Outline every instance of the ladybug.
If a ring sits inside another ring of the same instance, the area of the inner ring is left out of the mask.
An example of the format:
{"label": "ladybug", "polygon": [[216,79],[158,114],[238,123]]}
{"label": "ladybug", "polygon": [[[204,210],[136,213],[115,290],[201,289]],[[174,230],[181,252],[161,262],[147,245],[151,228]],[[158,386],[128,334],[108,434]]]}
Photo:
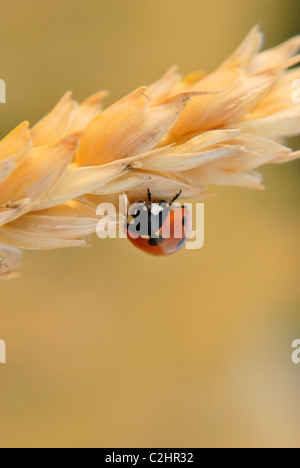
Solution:
{"label": "ladybug", "polygon": [[172,206],[182,193],[181,190],[169,203],[165,200],[160,200],[152,202],[152,194],[148,188],[148,201],[140,200],[133,204],[130,208],[128,214],[132,219],[127,225],[127,234],[128,238],[133,245],[145,252],[158,256],[164,256],[173,254],[180,250],[185,244],[191,230],[191,218],[190,211],[184,206]]}

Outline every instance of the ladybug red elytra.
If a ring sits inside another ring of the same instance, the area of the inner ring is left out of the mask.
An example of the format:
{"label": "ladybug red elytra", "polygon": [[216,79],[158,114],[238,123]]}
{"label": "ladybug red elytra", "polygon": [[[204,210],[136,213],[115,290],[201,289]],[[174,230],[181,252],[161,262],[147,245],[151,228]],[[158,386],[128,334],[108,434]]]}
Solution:
{"label": "ladybug red elytra", "polygon": [[165,200],[160,200],[152,202],[152,195],[148,188],[148,201],[141,200],[133,204],[130,208],[128,214],[132,219],[127,225],[127,232],[128,238],[133,245],[147,253],[159,256],[164,256],[173,254],[180,250],[185,244],[191,230],[191,215],[189,210],[184,206],[172,206],[180,196],[182,192],[181,190],[169,203]]}

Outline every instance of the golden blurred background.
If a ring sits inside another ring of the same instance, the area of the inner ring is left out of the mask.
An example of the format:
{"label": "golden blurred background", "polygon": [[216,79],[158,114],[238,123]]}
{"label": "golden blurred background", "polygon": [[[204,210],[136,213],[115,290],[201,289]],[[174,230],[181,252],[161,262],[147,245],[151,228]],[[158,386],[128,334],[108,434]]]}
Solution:
{"label": "golden blurred background", "polygon": [[[265,169],[267,191],[259,193],[238,189],[220,189],[220,196],[206,203],[206,245],[201,251],[184,251],[174,257],[159,259],[144,255],[125,240],[93,241],[93,249],[25,253],[21,280],[1,284],[0,336],[7,344],[7,364],[0,366],[0,447],[300,447],[300,367],[291,363],[291,342],[300,337],[299,244],[300,220],[299,163]],[[184,73],[200,69],[211,71],[232,51],[256,22],[266,31],[266,46],[272,46],[299,32],[299,0],[153,0],[149,2],[138,0],[1,0],[0,13],[1,21],[0,38],[1,76],[7,83],[7,104],[0,107],[2,137],[25,118],[34,122],[51,109],[65,91],[71,88],[79,101],[99,89],[111,90],[108,105],[140,85],[152,82],[171,65],[178,64]]]}

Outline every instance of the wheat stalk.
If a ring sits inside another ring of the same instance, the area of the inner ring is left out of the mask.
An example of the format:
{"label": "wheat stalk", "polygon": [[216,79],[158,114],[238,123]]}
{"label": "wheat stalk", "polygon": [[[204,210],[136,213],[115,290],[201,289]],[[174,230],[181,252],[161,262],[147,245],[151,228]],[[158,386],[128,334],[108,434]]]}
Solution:
{"label": "wheat stalk", "polygon": [[132,201],[144,196],[148,187],[156,198],[165,198],[182,189],[184,198],[203,199],[208,196],[207,185],[213,184],[262,189],[262,176],[254,170],[263,164],[288,162],[298,158],[300,154],[281,144],[282,138],[300,134],[300,100],[293,101],[293,85],[300,76],[300,68],[290,68],[300,62],[300,35],[272,49],[262,52],[263,35],[258,27],[254,27],[236,51],[212,74],[195,73],[183,78],[174,67],[152,86],[140,88],[105,110],[101,107],[105,92],[101,92],[78,104],[68,92],[50,113],[31,129],[28,122],[22,123],[0,142],[0,279],[16,278],[18,274],[12,271],[19,267],[20,252],[24,249],[51,249],[86,245],[86,237],[94,232],[97,221],[96,204],[104,197],[113,199],[117,194],[126,193]]}

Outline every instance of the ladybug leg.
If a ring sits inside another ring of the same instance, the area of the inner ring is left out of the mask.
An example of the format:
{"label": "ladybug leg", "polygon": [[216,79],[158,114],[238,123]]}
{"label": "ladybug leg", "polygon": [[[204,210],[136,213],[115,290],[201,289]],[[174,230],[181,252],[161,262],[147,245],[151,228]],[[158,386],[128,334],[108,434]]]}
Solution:
{"label": "ladybug leg", "polygon": [[182,191],[181,189],[171,201],[170,204],[171,205],[181,196],[182,192]]}

